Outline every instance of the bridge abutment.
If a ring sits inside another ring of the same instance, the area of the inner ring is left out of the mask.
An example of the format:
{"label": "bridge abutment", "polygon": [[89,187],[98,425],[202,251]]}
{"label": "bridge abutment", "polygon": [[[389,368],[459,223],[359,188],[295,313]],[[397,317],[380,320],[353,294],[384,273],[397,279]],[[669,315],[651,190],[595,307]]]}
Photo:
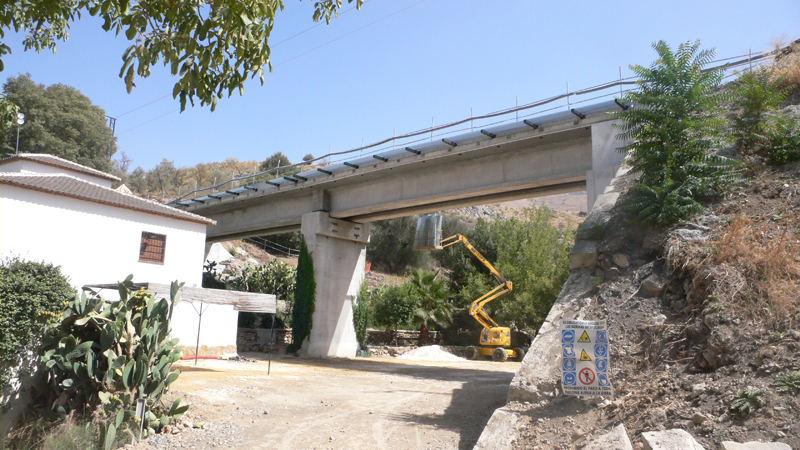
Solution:
{"label": "bridge abutment", "polygon": [[366,246],[369,240],[370,225],[331,218],[328,212],[316,211],[302,215],[301,230],[314,263],[314,270],[316,285],[316,301],[312,327],[309,341],[303,344],[303,352],[309,356],[328,357],[355,357],[358,345],[353,325],[352,301],[355,299],[365,275]]}

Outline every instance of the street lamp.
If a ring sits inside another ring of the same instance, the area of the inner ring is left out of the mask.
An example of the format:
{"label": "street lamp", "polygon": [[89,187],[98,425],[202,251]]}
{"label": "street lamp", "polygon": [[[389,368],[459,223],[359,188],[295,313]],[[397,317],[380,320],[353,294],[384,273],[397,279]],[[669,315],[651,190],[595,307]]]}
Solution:
{"label": "street lamp", "polygon": [[18,116],[17,117],[16,122],[18,126],[17,138],[16,143],[16,153],[18,156],[19,150],[19,140],[20,128],[25,122],[25,115],[21,112],[16,115]]}

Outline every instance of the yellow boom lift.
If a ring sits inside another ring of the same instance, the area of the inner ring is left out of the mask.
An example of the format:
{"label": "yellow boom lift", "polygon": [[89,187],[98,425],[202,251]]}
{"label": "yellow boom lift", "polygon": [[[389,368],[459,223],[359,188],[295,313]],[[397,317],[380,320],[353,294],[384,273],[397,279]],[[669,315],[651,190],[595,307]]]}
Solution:
{"label": "yellow boom lift", "polygon": [[486,304],[511,291],[513,287],[512,282],[508,280],[461,235],[455,235],[442,240],[441,231],[442,216],[433,215],[419,217],[413,249],[423,251],[440,250],[460,242],[486,267],[499,285],[471,303],[469,312],[484,328],[480,338],[480,347],[469,346],[465,351],[466,358],[474,360],[481,356],[490,357],[496,361],[505,361],[510,358],[521,362],[525,352],[519,348],[511,348],[511,342],[510,327],[500,327],[483,309]]}

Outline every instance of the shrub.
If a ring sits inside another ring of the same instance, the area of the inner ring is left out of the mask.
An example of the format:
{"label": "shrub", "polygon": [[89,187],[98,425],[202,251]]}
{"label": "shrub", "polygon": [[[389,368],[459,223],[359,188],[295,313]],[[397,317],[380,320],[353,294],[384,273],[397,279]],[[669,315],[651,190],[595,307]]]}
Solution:
{"label": "shrub", "polygon": [[21,363],[25,355],[33,350],[44,327],[55,322],[65,303],[74,296],[74,291],[66,278],[62,275],[58,266],[42,262],[25,261],[17,257],[4,260],[0,266],[0,388],[8,388],[10,380]]}
{"label": "shrub", "polygon": [[[681,44],[675,54],[663,40],[653,44],[659,58],[648,68],[637,65],[630,68],[639,76],[638,90],[627,93],[623,98],[623,102],[634,105],[624,111],[612,113],[612,117],[623,122],[619,127],[622,131],[617,137],[632,142],[618,150],[629,153],[628,161],[633,172],[642,175],[638,183],[646,188],[669,187],[668,191],[658,196],[666,203],[659,209],[670,210],[676,205],[687,204],[688,199],[695,201],[700,197],[712,194],[735,179],[740,172],[735,161],[711,154],[714,146],[726,139],[720,109],[717,105],[730,96],[716,91],[722,79],[722,69],[703,71],[704,67],[713,59],[714,50],[699,50],[699,42]],[[676,214],[647,214],[659,218],[658,225],[668,225],[685,218],[698,208],[675,208]],[[636,207],[649,205],[646,199],[634,198],[629,203],[635,215],[639,213]],[[634,190],[631,195],[635,197],[641,190]]]}
{"label": "shrub", "polygon": [[304,341],[309,338],[313,323],[313,314],[315,310],[315,302],[316,284],[314,276],[314,270],[313,261],[308,251],[305,241],[301,241],[294,296],[294,302],[292,306],[292,330],[293,342],[287,346],[287,353],[294,353],[300,350]]}
{"label": "shrub", "polygon": [[366,349],[366,331],[368,324],[370,309],[370,292],[365,281],[361,283],[358,295],[352,305],[353,313],[353,322],[357,340],[361,349]]}
{"label": "shrub", "polygon": [[450,324],[452,320],[453,306],[448,300],[450,293],[444,280],[440,279],[437,272],[433,273],[421,269],[413,270],[408,280],[410,290],[417,299],[417,304],[412,319],[414,326],[420,329],[419,341],[426,344],[429,334],[429,327],[438,326],[444,327]]}
{"label": "shrub", "polygon": [[796,395],[800,394],[800,371],[793,371],[789,372],[784,372],[780,373],[772,384],[778,392],[790,393],[792,395]]}
{"label": "shrub", "polygon": [[383,286],[374,295],[374,307],[375,321],[376,325],[389,329],[396,330],[410,325],[416,308],[418,303],[418,299],[412,295],[409,284]]}
{"label": "shrub", "polygon": [[764,397],[764,390],[752,388],[748,388],[739,392],[731,397],[730,413],[735,417],[744,417],[754,412],[765,405],[766,401]]}
{"label": "shrub", "polygon": [[765,132],[765,113],[776,109],[786,97],[790,90],[789,86],[781,87],[786,77],[785,75],[776,77],[766,67],[747,72],[738,78],[734,94],[734,105],[742,109],[741,115],[733,119],[734,135],[739,141],[743,154],[752,154],[758,144],[759,136]]}
{"label": "shrub", "polygon": [[180,374],[178,370],[170,371],[172,364],[180,358],[180,350],[176,345],[179,339],[170,339],[170,319],[175,306],[180,300],[179,290],[183,283],[172,282],[170,299],[157,300],[145,289],[134,291],[131,275],[119,284],[119,302],[111,302],[98,297],[90,297],[83,293],[66,304],[59,324],[48,330],[43,339],[41,351],[51,393],[51,403],[62,415],[69,410],[92,411],[100,405],[99,417],[101,429],[100,440],[108,449],[116,439],[117,431],[125,429],[131,434],[140,427],[134,422],[136,398],[148,398],[149,409],[144,418],[145,434],[152,434],[188,409],[188,405],[180,406],[180,398],[168,406],[162,403],[162,397]]}
{"label": "shrub", "polygon": [[[266,264],[255,266],[245,266],[240,273],[226,280],[224,287],[231,290],[270,294],[276,295],[277,299],[286,301],[288,310],[291,311],[296,287],[297,272],[295,268],[279,260],[271,260]],[[253,327],[256,317],[261,318],[261,328],[267,327],[271,320],[267,320],[269,315],[265,313],[255,313],[241,312],[239,316],[240,327],[247,328]],[[291,326],[291,315],[285,315],[279,310],[275,317],[282,326]]]}
{"label": "shrub", "polygon": [[800,160],[800,121],[787,115],[778,115],[768,122],[762,134],[757,136],[764,141],[764,147],[769,163],[775,165],[779,165],[794,161]]}

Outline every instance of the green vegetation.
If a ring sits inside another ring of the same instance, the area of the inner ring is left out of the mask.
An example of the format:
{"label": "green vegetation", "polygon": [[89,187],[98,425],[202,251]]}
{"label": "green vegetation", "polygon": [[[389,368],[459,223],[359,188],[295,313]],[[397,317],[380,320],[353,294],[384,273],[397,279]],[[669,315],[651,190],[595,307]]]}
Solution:
{"label": "green vegetation", "polygon": [[794,119],[784,115],[777,115],[768,121],[763,134],[756,136],[764,141],[764,147],[769,163],[775,165],[779,165],[794,161],[800,160],[800,120]]}
{"label": "green vegetation", "polygon": [[287,346],[287,353],[295,353],[301,349],[303,342],[309,338],[313,324],[312,320],[315,307],[315,297],[316,285],[314,271],[313,261],[308,251],[305,241],[302,241],[300,247],[292,312],[292,330],[293,342]]}
{"label": "green vegetation", "polygon": [[765,405],[766,401],[764,397],[764,390],[760,389],[748,388],[738,392],[731,397],[730,411],[732,416],[742,418],[754,412]]}
{"label": "green vegetation", "polygon": [[634,221],[652,225],[667,226],[703,210],[698,200],[716,193],[725,185],[735,180],[740,172],[735,161],[712,154],[713,149],[726,139],[721,111],[718,105],[731,96],[717,91],[723,76],[721,69],[704,71],[704,67],[713,59],[714,50],[699,50],[699,42],[681,44],[674,53],[664,41],[653,44],[659,58],[648,68],[638,65],[630,67],[640,78],[637,91],[631,91],[622,98],[625,103],[635,105],[624,111],[612,113],[613,117],[621,120],[619,139],[630,139],[631,143],[619,149],[629,153],[629,163],[633,172],[642,176],[631,190],[626,203]]}
{"label": "green vegetation", "polygon": [[[533,335],[546,317],[569,274],[568,255],[574,241],[574,233],[559,230],[550,224],[554,212],[542,206],[525,209],[525,220],[500,218],[491,223],[480,220],[475,229],[466,234],[467,239],[509,280],[514,283],[513,291],[486,305],[487,312],[498,322]],[[459,286],[460,307],[464,307],[498,285],[480,263],[470,258],[471,269],[458,267],[459,272],[465,274],[465,278],[459,279],[452,276],[456,271],[451,272],[451,285]],[[444,264],[444,269],[450,269]]]}
{"label": "green vegetation", "polygon": [[746,156],[753,155],[760,143],[758,138],[766,132],[765,114],[776,109],[783,101],[791,90],[790,86],[782,87],[786,76],[774,77],[771,71],[765,67],[746,72],[738,78],[734,90],[734,105],[741,109],[741,114],[733,119],[734,130],[733,134],[738,140],[742,154]]}
{"label": "green vegetation", "polygon": [[44,328],[56,322],[66,302],[74,297],[74,291],[66,278],[62,275],[58,266],[42,262],[25,261],[17,257],[4,260],[0,265],[0,320],[0,388],[8,388],[10,379],[28,354],[34,352]]}
{"label": "green vegetation", "polygon": [[[19,107],[25,115],[25,125],[19,128],[19,144],[20,152],[29,153],[45,153],[53,155],[106,172],[114,171],[111,159],[117,150],[116,139],[107,125],[105,111],[73,87],[59,84],[48,86],[37,84],[27,74],[8,78],[3,88],[6,99]],[[16,146],[17,126],[0,129],[0,152],[5,153],[14,153]]]}
{"label": "green vegetation", "polygon": [[358,296],[352,304],[353,314],[353,322],[357,340],[359,344],[360,349],[367,350],[366,343],[366,330],[368,325],[370,312],[370,293],[365,281],[360,285]]}
{"label": "green vegetation", "polygon": [[367,249],[368,258],[375,270],[383,271],[396,274],[403,274],[408,268],[423,267],[431,258],[424,252],[412,251],[412,249],[417,220],[417,215],[374,222],[371,227],[370,240]]}
{"label": "green vegetation", "polygon": [[372,293],[372,300],[371,304],[374,309],[374,317],[375,325],[389,329],[395,330],[406,327],[411,326],[411,321],[417,306],[417,300],[413,295],[412,297],[409,285],[405,283],[398,285],[391,285],[383,286]]}
{"label": "green vegetation", "polygon": [[181,357],[178,339],[170,339],[170,319],[175,306],[180,300],[179,290],[183,283],[173,282],[171,286],[170,299],[156,299],[144,288],[135,292],[131,274],[119,286],[120,301],[112,302],[84,294],[75,296],[65,307],[59,324],[49,329],[42,340],[41,353],[47,372],[47,383],[51,390],[49,404],[55,405],[61,415],[71,411],[90,413],[99,407],[97,419],[100,430],[100,440],[106,449],[111,448],[117,438],[117,433],[123,430],[137,437],[140,424],[135,421],[136,398],[146,398],[152,403],[144,419],[144,435],[152,435],[186,411],[188,405],[181,406],[180,397],[169,405],[163,403],[163,397],[180,374],[177,370],[171,371],[171,365]]}
{"label": "green vegetation", "polygon": [[411,294],[416,300],[412,321],[413,325],[421,330],[419,339],[421,343],[426,343],[429,338],[429,326],[447,326],[451,322],[453,311],[453,306],[449,301],[450,293],[444,280],[440,279],[438,272],[434,273],[420,269],[411,272],[408,282]]}
{"label": "green vegetation", "polygon": [[[124,0],[22,0],[13,2],[4,2],[0,10],[0,39],[8,31],[27,33],[23,41],[26,50],[56,49],[57,40],[67,41],[71,24],[85,15],[97,16],[103,23],[102,28],[106,31],[124,35],[132,43],[122,54],[122,65],[119,76],[123,79],[130,94],[136,79],[149,77],[153,66],[162,63],[177,80],[172,91],[173,98],[179,98],[182,110],[197,97],[203,105],[210,105],[212,112],[225,92],[229,96],[235,91],[243,94],[245,80],[258,76],[263,86],[265,65],[271,70],[269,38],[275,23],[276,13],[284,8],[281,0],[246,0],[212,4],[200,9],[195,2],[144,2]],[[315,2],[313,17],[314,22],[324,19],[329,23],[343,6],[343,1],[324,0]],[[0,40],[0,58],[9,52],[10,48]],[[356,0],[359,9],[364,0]],[[4,64],[0,59],[0,72]]]}
{"label": "green vegetation", "polygon": [[792,395],[796,395],[800,394],[800,370],[780,373],[772,384],[778,392],[789,393]]}

